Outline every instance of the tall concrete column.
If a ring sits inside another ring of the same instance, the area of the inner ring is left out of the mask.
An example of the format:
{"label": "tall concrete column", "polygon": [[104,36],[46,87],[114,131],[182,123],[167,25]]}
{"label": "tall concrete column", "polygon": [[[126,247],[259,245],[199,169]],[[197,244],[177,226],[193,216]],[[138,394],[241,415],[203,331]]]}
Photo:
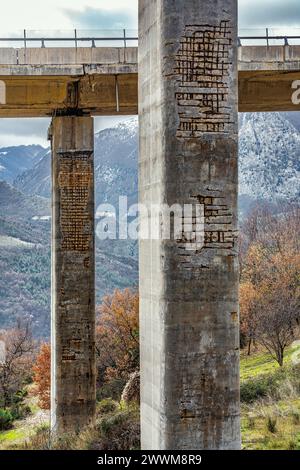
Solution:
{"label": "tall concrete column", "polygon": [[[238,132],[237,111],[237,0],[139,0],[139,101],[140,133],[139,192],[140,202],[150,208],[151,204],[189,204],[203,208],[203,242],[193,248],[190,243],[195,233],[193,220],[189,229],[173,239],[143,239],[140,243],[141,403],[142,449],[240,449],[239,383],[238,259],[237,246]],[[162,230],[168,222],[163,211],[159,225]]]}
{"label": "tall concrete column", "polygon": [[85,425],[92,422],[95,414],[95,313],[94,260],[94,174],[93,151],[94,144],[93,119],[89,117],[65,116],[53,118],[50,130],[52,143],[52,333],[51,343],[52,349],[52,377],[51,422],[52,428],[58,433],[79,431]]}

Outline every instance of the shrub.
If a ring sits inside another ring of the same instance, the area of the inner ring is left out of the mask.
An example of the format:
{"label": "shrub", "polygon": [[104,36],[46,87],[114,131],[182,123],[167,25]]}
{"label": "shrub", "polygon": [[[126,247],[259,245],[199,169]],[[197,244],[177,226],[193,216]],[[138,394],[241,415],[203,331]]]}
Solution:
{"label": "shrub", "polygon": [[50,344],[46,343],[41,345],[40,350],[33,367],[34,377],[34,381],[36,385],[34,392],[39,398],[39,404],[40,408],[45,409],[50,409],[50,398],[51,366],[51,349]]}
{"label": "shrub", "polygon": [[241,383],[240,389],[241,397],[241,401],[245,403],[250,403],[258,399],[268,396],[276,400],[285,399],[288,397],[297,397],[300,390],[300,377],[298,365],[293,367],[278,368],[274,373],[261,375],[253,378]]}
{"label": "shrub", "polygon": [[31,414],[31,410],[29,406],[28,405],[16,404],[10,408],[11,415],[12,413],[13,420],[22,419]]}
{"label": "shrub", "polygon": [[298,425],[300,422],[300,412],[298,410],[294,409],[293,409],[291,413],[292,419],[294,425]]}
{"label": "shrub", "polygon": [[255,418],[253,416],[249,416],[248,419],[248,428],[253,430],[255,427]]}
{"label": "shrub", "polygon": [[10,411],[7,409],[2,408],[1,410],[0,408],[0,430],[6,430],[11,428],[12,426],[13,421],[13,417]]}
{"label": "shrub", "polygon": [[91,444],[91,449],[108,450],[135,450],[140,448],[140,430],[139,413],[137,407],[129,407],[125,410],[121,410],[112,415],[101,418],[97,425],[99,433],[99,437],[96,442]]}
{"label": "shrub", "polygon": [[117,401],[119,401],[123,390],[126,384],[126,380],[121,378],[114,378],[116,379],[111,379],[109,382],[105,383],[98,384],[96,395],[98,401],[101,401],[106,398],[111,398]]}
{"label": "shrub", "polygon": [[241,401],[246,403],[250,403],[260,398],[267,396],[271,386],[272,382],[272,378],[268,376],[263,376],[261,377],[257,377],[251,380],[248,380],[241,384],[240,389]]}
{"label": "shrub", "polygon": [[299,444],[299,443],[296,438],[291,438],[288,442],[287,446],[287,450],[298,450],[300,449]]}
{"label": "shrub", "polygon": [[12,402],[15,404],[21,403],[28,394],[28,390],[27,392],[26,388],[22,388],[24,389],[19,390],[13,395]]}
{"label": "shrub", "polygon": [[19,446],[19,450],[49,450],[51,449],[51,445],[50,432],[49,425],[45,424],[39,425],[36,429],[34,434],[30,436],[29,440],[26,440],[23,445]]}
{"label": "shrub", "polygon": [[277,432],[277,426],[276,428],[277,421],[276,417],[271,417],[270,415],[267,419],[267,430],[273,434]]}
{"label": "shrub", "polygon": [[99,414],[107,414],[116,411],[118,407],[118,403],[113,400],[114,399],[108,398],[103,400],[97,404],[97,410]]}
{"label": "shrub", "polygon": [[67,433],[59,436],[51,436],[48,426],[43,425],[36,429],[34,434],[22,445],[17,447],[20,450],[44,450],[48,449],[59,450],[136,450],[140,448],[140,429],[139,408],[134,404],[122,409],[112,400],[104,400],[104,403],[98,404],[98,413],[100,405],[103,414],[98,414],[95,425],[86,426],[79,434],[73,433]]}

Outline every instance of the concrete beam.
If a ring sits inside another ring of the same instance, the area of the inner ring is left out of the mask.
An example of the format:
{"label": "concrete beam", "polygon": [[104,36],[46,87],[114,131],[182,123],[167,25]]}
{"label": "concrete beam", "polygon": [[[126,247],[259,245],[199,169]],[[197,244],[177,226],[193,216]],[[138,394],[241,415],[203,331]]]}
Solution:
{"label": "concrete beam", "polygon": [[[132,71],[137,72],[138,52],[138,47],[132,47],[123,48],[113,47],[104,47],[90,48],[84,47],[72,48],[54,47],[40,48],[21,48],[17,49],[13,48],[0,48],[0,74],[3,75],[71,75],[77,75],[80,71],[84,72],[88,71],[90,66],[97,67],[100,73],[109,74],[109,67],[120,68],[127,66]],[[243,45],[238,48],[238,66],[239,70],[300,70],[300,46],[295,45],[261,46],[249,46]]]}
{"label": "concrete beam", "polygon": [[294,90],[292,87],[293,82],[300,79],[300,46],[289,46],[243,46],[238,48],[239,80],[239,111],[242,112],[278,111],[300,111],[300,105],[292,103],[292,94]]}
{"label": "concrete beam", "polygon": [[296,90],[292,88],[293,81],[300,80],[300,71],[287,71],[269,70],[263,71],[259,70],[247,71],[239,71],[239,112],[257,112],[266,111],[264,112],[296,111],[300,111],[300,104],[294,104],[292,101],[292,94]]}
{"label": "concrete beam", "polygon": [[56,433],[75,432],[93,421],[95,413],[95,335],[94,236],[94,216],[93,119],[89,117],[66,116],[53,118],[50,132],[52,143],[52,315],[51,325],[52,367],[51,426]]}
{"label": "concrete beam", "polygon": [[[89,72],[78,69],[78,76],[63,75],[59,76],[52,75],[0,76],[0,80],[6,84],[6,102],[0,105],[0,117],[51,117],[57,109],[67,110],[72,107],[80,107],[84,113],[96,116],[101,115],[136,115],[138,111],[138,74],[127,68],[114,74],[111,68],[109,74],[105,74],[103,69],[99,66],[89,66]],[[300,105],[292,104],[292,83],[300,78],[300,72],[293,70],[248,70],[243,64],[243,70],[239,70],[239,101],[238,106],[240,112],[279,111],[300,111]]]}
{"label": "concrete beam", "polygon": [[0,76],[0,80],[5,84],[6,91],[5,102],[0,104],[0,117],[35,117],[52,116],[57,109],[67,111],[73,108],[80,108],[85,114],[100,115],[109,115],[122,114],[126,115],[137,114],[138,108],[137,74],[104,75],[95,73],[90,75],[84,75],[80,77],[58,76],[27,76],[23,77],[11,76]]}
{"label": "concrete beam", "polygon": [[[194,217],[187,228],[183,227],[180,236],[169,239],[151,237],[140,241],[140,321],[141,343],[141,416],[143,449],[240,449],[239,394],[238,250],[237,245],[237,191],[238,187],[237,150],[238,131],[237,116],[237,0],[231,0],[212,2],[208,0],[139,0],[139,105],[140,127],[139,200],[148,208],[148,216],[142,219],[142,233],[153,221],[150,210],[152,205],[159,206],[162,212],[158,225],[162,234],[169,221],[163,210],[164,203],[170,208],[175,204],[196,206],[203,210],[203,228],[198,233]],[[191,238],[200,235],[201,242],[191,243]]]}
{"label": "concrete beam", "polygon": [[[6,102],[0,104],[0,117],[29,117],[52,116],[55,110],[80,107],[84,113],[94,115],[137,114],[138,106],[138,79],[137,48],[47,48],[20,50],[17,55],[14,49],[0,49],[0,61],[6,62],[0,66],[0,80],[6,84]],[[274,111],[300,111],[300,104],[296,105],[292,103],[292,82],[300,79],[300,46],[243,46],[238,48],[239,88],[239,112]]]}
{"label": "concrete beam", "polygon": [[31,70],[31,74],[35,74],[39,75],[41,68],[45,68],[52,65],[54,74],[61,75],[61,68],[67,65],[70,67],[71,74],[76,74],[76,66],[81,65],[88,65],[92,64],[99,65],[103,68],[111,65],[120,66],[125,64],[130,65],[137,64],[137,56],[138,52],[137,47],[77,47],[57,47],[33,48],[0,48],[0,67],[7,65],[14,65],[22,69]]}
{"label": "concrete beam", "polygon": [[288,46],[240,46],[238,49],[238,65],[239,71],[265,71],[269,70],[284,71],[293,71],[300,70],[300,46],[286,45]]}

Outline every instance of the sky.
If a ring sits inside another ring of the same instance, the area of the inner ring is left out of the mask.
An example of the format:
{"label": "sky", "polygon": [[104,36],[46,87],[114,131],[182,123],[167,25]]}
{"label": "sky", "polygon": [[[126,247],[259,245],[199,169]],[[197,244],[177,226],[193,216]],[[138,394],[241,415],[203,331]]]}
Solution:
{"label": "sky", "polygon": [[[0,36],[12,36],[24,29],[29,30],[58,30],[65,31],[77,29],[90,30],[119,29],[137,29],[137,18],[138,0],[11,0],[1,3],[0,26]],[[300,35],[300,0],[238,0],[239,8],[239,26],[240,30],[248,28],[263,29],[270,27],[287,29],[299,27]],[[37,143],[47,146],[46,136],[49,119],[0,119],[0,147],[15,145]],[[95,130],[97,131],[115,123],[118,119],[112,118],[95,118]]]}

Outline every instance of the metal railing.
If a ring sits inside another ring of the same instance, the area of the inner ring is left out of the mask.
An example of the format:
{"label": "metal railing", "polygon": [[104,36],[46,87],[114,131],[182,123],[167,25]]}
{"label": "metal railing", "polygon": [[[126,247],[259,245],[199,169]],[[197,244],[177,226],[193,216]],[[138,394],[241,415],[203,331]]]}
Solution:
{"label": "metal railing", "polygon": [[265,45],[269,46],[274,45],[300,45],[300,28],[289,28],[287,31],[287,28],[265,28],[263,29],[243,29],[239,31],[238,45]]}
{"label": "metal railing", "polygon": [[238,44],[239,46],[246,45],[243,41],[250,40],[266,41],[266,45],[268,46],[273,45],[279,45],[274,43],[275,42],[282,42],[282,45],[289,46],[287,45],[292,45],[292,41],[294,40],[298,40],[300,46],[300,36],[267,36],[269,37],[263,36],[239,36],[238,39]]}
{"label": "metal railing", "polygon": [[[0,47],[24,47],[25,49],[31,47],[40,47],[42,48],[55,46],[58,47],[99,47],[106,46],[111,47],[115,46],[119,47],[138,46],[138,34],[137,30],[90,30],[90,31],[74,29],[73,31],[49,31],[51,32],[27,30],[25,30],[13,36],[0,37]],[[300,45],[300,29],[289,29],[288,34],[286,29],[264,28],[266,29],[248,29],[239,31],[238,42],[238,46],[247,45]]]}
{"label": "metal railing", "polygon": [[109,45],[109,46],[118,44],[120,46],[125,48],[133,42],[137,43],[138,40],[137,31],[124,29],[116,31],[111,30],[103,31],[90,31],[87,33],[81,30],[74,29],[72,32],[68,31],[67,35],[59,33],[54,36],[46,34],[42,31],[29,31],[24,29],[22,34],[9,37],[0,37],[0,48],[2,43],[6,43],[4,47],[17,47],[13,45],[15,44],[19,47],[29,48],[30,47],[38,47],[45,48],[51,44],[57,46],[57,44],[63,44],[64,47],[97,47],[101,44]]}

